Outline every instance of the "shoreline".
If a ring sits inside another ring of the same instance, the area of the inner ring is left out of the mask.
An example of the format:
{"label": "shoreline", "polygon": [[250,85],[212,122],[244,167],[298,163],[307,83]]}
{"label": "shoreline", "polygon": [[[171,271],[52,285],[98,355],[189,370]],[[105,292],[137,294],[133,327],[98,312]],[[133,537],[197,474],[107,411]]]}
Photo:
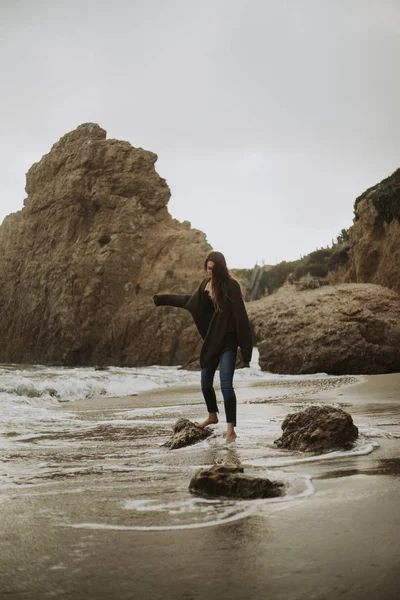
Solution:
{"label": "shoreline", "polygon": [[[97,409],[112,409],[130,407],[138,401],[140,404],[147,402],[147,406],[157,406],[159,402],[161,407],[171,397],[177,397],[184,398],[193,394],[197,394],[199,399],[195,403],[204,404],[200,386],[200,372],[198,384],[188,384],[160,387],[137,392],[130,395],[118,396],[94,396],[69,403],[64,403],[58,408],[68,410],[85,410],[93,406]],[[329,383],[326,390],[321,388],[320,382],[331,382],[333,390],[337,388],[347,388],[364,383],[365,378],[374,376],[357,375],[343,376],[331,376],[322,374],[306,380],[303,376],[291,376],[291,379],[272,379],[245,381],[234,381],[234,387],[238,392],[238,403],[244,402],[254,399],[255,390],[263,389],[267,391],[275,388],[280,389],[287,389],[304,388],[304,393],[317,394],[329,393]],[[215,388],[218,394],[220,390],[219,380],[215,380]],[[311,392],[306,390],[311,387]],[[390,377],[390,374],[383,377]]]}
{"label": "shoreline", "polygon": [[[132,526],[134,513],[124,507],[129,498],[139,497],[140,472],[132,479],[128,460],[120,459],[128,468],[109,472],[97,467],[90,470],[90,460],[85,455],[85,439],[80,443],[82,458],[74,450],[75,438],[60,445],[60,452],[71,452],[72,465],[88,464],[88,474],[51,479],[48,484],[1,489],[0,501],[3,517],[0,521],[0,592],[14,600],[36,600],[53,597],[69,600],[181,599],[240,600],[288,600],[396,600],[400,583],[400,561],[397,550],[400,521],[398,498],[400,491],[400,374],[363,376],[357,382],[330,389],[306,390],[295,384],[286,386],[287,397],[283,397],[275,385],[236,383],[240,419],[254,418],[261,423],[280,418],[300,404],[317,402],[338,403],[353,416],[354,422],[363,429],[373,423],[378,434],[390,431],[394,436],[376,438],[380,446],[371,453],[292,464],[278,469],[311,477],[314,494],[258,506],[252,515],[229,522],[206,527],[156,531],[118,530],[119,526]],[[177,413],[191,414],[204,406],[199,385],[148,391],[132,397],[88,399],[59,407],[93,423],[106,423],[114,412],[116,420],[141,407],[176,408]],[[163,480],[166,486],[188,485],[187,474],[203,455],[218,461],[228,452],[216,447],[165,454],[154,462],[168,460],[171,470],[181,463],[187,465],[187,473],[173,479],[174,470],[161,473],[162,479],[153,479],[143,471],[144,481],[156,490]],[[99,437],[98,454],[106,461],[119,459],[108,454],[116,444],[111,437],[105,445]],[[251,449],[239,446],[237,454],[245,466],[252,456]],[[42,459],[57,460],[52,446],[39,451]],[[130,449],[128,435],[120,443],[118,453]],[[81,523],[98,523],[98,528],[82,529],[72,526]],[[151,513],[139,513],[144,518],[151,519]],[[112,528],[100,528],[106,523]]]}

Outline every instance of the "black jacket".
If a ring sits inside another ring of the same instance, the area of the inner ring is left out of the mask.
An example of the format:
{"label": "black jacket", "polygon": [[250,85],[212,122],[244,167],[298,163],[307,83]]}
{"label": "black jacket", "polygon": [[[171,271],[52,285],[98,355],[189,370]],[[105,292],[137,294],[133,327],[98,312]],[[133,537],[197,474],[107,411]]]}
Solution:
{"label": "black jacket", "polygon": [[252,354],[252,338],[250,325],[239,284],[234,280],[229,280],[226,296],[220,311],[215,311],[207,331],[202,327],[201,312],[201,299],[206,286],[210,279],[204,279],[193,294],[174,294],[154,295],[155,306],[161,305],[172,306],[186,309],[190,312],[199,331],[204,341],[200,356],[200,367],[204,368],[215,364],[218,360],[223,347],[226,334],[234,329],[238,343],[241,350],[244,363],[249,365]]}

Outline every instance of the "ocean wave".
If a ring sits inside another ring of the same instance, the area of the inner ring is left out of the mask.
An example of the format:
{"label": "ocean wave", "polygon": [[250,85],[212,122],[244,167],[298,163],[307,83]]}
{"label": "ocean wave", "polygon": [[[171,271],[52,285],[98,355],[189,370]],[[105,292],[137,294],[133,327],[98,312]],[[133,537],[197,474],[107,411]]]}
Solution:
{"label": "ocean wave", "polygon": [[[177,366],[164,367],[160,366],[153,366],[138,368],[130,368],[110,367],[104,370],[98,370],[89,367],[83,368],[51,367],[36,365],[29,366],[9,365],[0,365],[0,408],[6,397],[11,402],[30,405],[32,400],[36,401],[36,406],[42,403],[44,407],[55,402],[64,402],[77,401],[97,396],[112,397],[131,396],[141,392],[159,388],[178,387],[199,384],[199,373],[182,370]],[[297,381],[306,387],[320,384],[319,380],[324,379],[328,388],[336,381],[341,381],[344,377],[330,376],[324,374],[302,375],[298,376],[273,374],[261,371],[258,362],[258,351],[254,349],[253,358],[250,368],[237,370],[235,374],[235,382],[265,382],[269,385],[275,382],[280,388],[289,382]]]}

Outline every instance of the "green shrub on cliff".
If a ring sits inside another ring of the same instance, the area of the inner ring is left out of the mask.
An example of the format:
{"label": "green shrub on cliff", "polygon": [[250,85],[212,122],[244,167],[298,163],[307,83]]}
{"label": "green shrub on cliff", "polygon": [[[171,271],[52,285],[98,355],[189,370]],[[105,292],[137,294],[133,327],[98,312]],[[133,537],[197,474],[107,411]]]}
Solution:
{"label": "green shrub on cliff", "polygon": [[298,280],[308,274],[316,278],[322,278],[326,276],[328,272],[334,270],[343,264],[347,263],[348,259],[349,246],[348,239],[348,229],[342,229],[331,247],[321,248],[314,251],[298,260],[289,262],[283,261],[272,267],[263,273],[260,285],[260,292],[271,294],[277,290],[286,280],[289,275],[292,275],[293,280]]}
{"label": "green shrub on cliff", "polygon": [[283,261],[272,267],[268,271],[264,271],[261,280],[259,289],[262,295],[266,293],[271,294],[275,291],[284,283],[287,278],[289,274],[293,273],[301,261],[298,260],[290,262]]}
{"label": "green shrub on cliff", "polygon": [[349,245],[348,241],[336,245],[332,247],[332,251],[327,262],[327,270],[329,271],[334,270],[340,266],[348,262],[349,249]]}
{"label": "green shrub on cliff", "polygon": [[342,228],[336,239],[336,245],[335,242],[333,242],[333,246],[343,244],[347,242],[349,242],[349,230],[344,228]]}
{"label": "green shrub on cliff", "polygon": [[[304,257],[301,271],[296,273],[297,278],[308,273],[312,276],[322,278],[326,276],[329,271],[334,270],[340,265],[346,263],[348,259],[349,246],[348,241],[348,234],[347,230],[342,230],[342,231],[333,243],[331,247],[323,248],[317,250]],[[346,237],[347,235],[347,240],[342,242]]]}
{"label": "green shrub on cliff", "polygon": [[390,223],[394,218],[400,223],[400,185],[396,188],[387,188],[384,193],[372,199],[372,201],[378,213],[377,220],[378,224],[383,222]]}
{"label": "green shrub on cliff", "polygon": [[385,222],[390,223],[394,218],[400,223],[400,168],[390,176],[375,186],[368,189],[356,199],[354,205],[355,221],[358,220],[357,208],[360,201],[367,199],[372,202],[377,211],[376,223],[381,224]]}

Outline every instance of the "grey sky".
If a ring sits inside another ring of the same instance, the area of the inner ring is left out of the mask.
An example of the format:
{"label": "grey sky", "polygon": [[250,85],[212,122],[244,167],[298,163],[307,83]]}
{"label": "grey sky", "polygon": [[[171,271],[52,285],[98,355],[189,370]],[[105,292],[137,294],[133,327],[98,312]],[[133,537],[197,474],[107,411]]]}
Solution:
{"label": "grey sky", "polygon": [[124,139],[158,154],[157,171],[168,180],[172,193],[169,209],[172,215],[206,232],[211,245],[225,253],[232,267],[249,267],[263,259],[267,264],[294,259],[330,242],[342,228],[351,225],[355,197],[400,166],[399,142],[400,138],[400,0],[72,0],[0,0],[1,137],[0,154],[0,218],[23,207],[25,172],[65,133],[83,122],[95,121],[108,131],[108,137]]}

